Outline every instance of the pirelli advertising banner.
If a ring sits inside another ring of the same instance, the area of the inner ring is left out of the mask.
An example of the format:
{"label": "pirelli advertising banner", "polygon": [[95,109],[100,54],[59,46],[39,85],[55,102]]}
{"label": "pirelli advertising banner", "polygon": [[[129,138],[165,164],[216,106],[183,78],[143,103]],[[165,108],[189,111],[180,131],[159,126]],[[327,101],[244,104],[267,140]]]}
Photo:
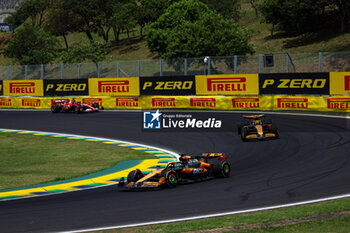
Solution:
{"label": "pirelli advertising banner", "polygon": [[90,78],[88,82],[89,84],[89,95],[92,96],[139,96],[140,94],[139,83],[139,78],[137,77],[128,77],[126,78]]}
{"label": "pirelli advertising banner", "polygon": [[259,89],[261,95],[280,94],[286,95],[291,94],[308,94],[325,95],[329,95],[329,73],[277,73],[275,74],[259,74]]}
{"label": "pirelli advertising banner", "polygon": [[4,80],[3,83],[3,95],[6,96],[42,96],[44,95],[43,88],[43,80]]}
{"label": "pirelli advertising banner", "polygon": [[258,74],[243,74],[241,75],[199,75],[195,76],[196,84],[196,94],[199,95],[259,95],[259,78]]}
{"label": "pirelli advertising banner", "polygon": [[[300,96],[296,97],[286,96],[253,96],[249,97],[231,96],[199,96],[195,97],[187,96],[176,96],[172,97],[166,96],[153,96],[131,97],[118,97],[102,96],[94,97],[86,96],[84,97],[76,97],[75,99],[84,103],[98,102],[102,106],[107,109],[200,109],[223,110],[256,110],[275,111],[273,110],[317,111],[350,112],[350,96],[335,96],[331,97],[321,96]],[[54,100],[63,99],[71,99],[72,97],[0,97],[0,108],[20,108],[43,109],[49,109]]]}
{"label": "pirelli advertising banner", "polygon": [[333,95],[350,95],[350,72],[330,72],[330,94]]}
{"label": "pirelli advertising banner", "polygon": [[65,79],[61,80],[44,80],[44,95],[47,96],[84,96],[89,95],[88,80],[89,79]]}
{"label": "pirelli advertising banner", "polygon": [[342,96],[338,97],[326,97],[327,101],[327,110],[340,111],[349,111],[350,113],[350,96]]}
{"label": "pirelli advertising banner", "polygon": [[180,95],[184,96],[189,95],[195,95],[196,93],[195,76],[176,76],[172,77],[140,77],[140,95],[151,95],[155,96],[160,95],[179,96]]}

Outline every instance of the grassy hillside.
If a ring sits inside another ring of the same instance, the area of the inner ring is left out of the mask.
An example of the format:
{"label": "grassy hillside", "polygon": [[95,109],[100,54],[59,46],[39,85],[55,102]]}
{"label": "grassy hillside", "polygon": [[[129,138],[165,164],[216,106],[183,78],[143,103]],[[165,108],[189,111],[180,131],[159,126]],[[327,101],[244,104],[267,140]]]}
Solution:
{"label": "grassy hillside", "polygon": [[262,22],[262,16],[256,17],[255,13],[248,3],[242,5],[242,16],[239,24],[245,27],[249,30],[251,37],[251,43],[253,44],[257,54],[261,53],[278,52],[301,53],[327,52],[344,51],[350,51],[350,32],[345,33],[341,33],[338,24],[333,29],[323,30],[313,33],[309,33],[297,36],[291,36],[281,32],[275,32],[272,36],[270,32],[271,25]]}
{"label": "grassy hillside", "polygon": [[[293,54],[298,53],[313,53],[321,51],[323,52],[350,51],[350,32],[344,33],[340,33],[337,25],[332,29],[324,30],[313,33],[309,33],[297,36],[286,35],[285,33],[276,31],[272,36],[270,32],[271,25],[262,22],[262,17],[260,16],[256,17],[255,13],[249,3],[243,3],[241,11],[242,13],[242,17],[238,23],[248,29],[251,36],[250,44],[253,44],[256,54],[276,52],[288,52]],[[130,34],[130,38],[127,37],[126,33],[122,33],[119,42],[114,42],[114,36],[111,31],[109,37],[112,42],[112,46],[109,50],[107,55],[106,60],[147,60],[157,58],[157,54],[150,53],[146,45],[146,39],[140,40],[138,28],[135,28]],[[88,43],[87,37],[82,33],[73,33],[68,36],[69,45],[74,41],[84,42]],[[10,60],[5,58],[4,56],[0,55],[0,65],[6,65],[15,64]],[[4,43],[1,43],[1,37],[4,36],[8,37],[10,36],[3,33],[0,36],[0,48],[4,47]],[[64,45],[63,38],[59,38],[63,49]],[[101,38],[95,35],[96,40],[102,40]],[[56,61],[55,63],[60,63],[60,61]]]}

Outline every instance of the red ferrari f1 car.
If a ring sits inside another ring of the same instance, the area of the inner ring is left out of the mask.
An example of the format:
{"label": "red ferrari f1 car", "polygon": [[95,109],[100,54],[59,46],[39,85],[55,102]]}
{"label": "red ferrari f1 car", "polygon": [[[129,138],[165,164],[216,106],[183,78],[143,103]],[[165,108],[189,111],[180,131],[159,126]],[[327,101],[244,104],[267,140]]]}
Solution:
{"label": "red ferrari f1 car", "polygon": [[99,104],[96,102],[92,103],[92,105],[86,104],[79,101],[75,101],[75,99],[69,100],[64,99],[60,100],[54,100],[51,106],[51,109],[52,113],[65,112],[73,112],[77,113],[90,112],[97,112],[100,110],[98,109],[103,109],[103,107],[100,108]]}
{"label": "red ferrari f1 car", "polygon": [[193,157],[186,155],[181,155],[179,162],[171,162],[164,168],[160,168],[148,174],[144,174],[138,169],[131,171],[128,175],[126,181],[124,177],[122,177],[119,182],[118,187],[130,190],[148,189],[165,187],[171,188],[175,187],[179,184],[192,182],[206,180],[211,178],[220,177],[226,178],[230,176],[231,169],[230,164],[226,159],[227,157],[222,155],[222,153],[203,153],[201,156]]}

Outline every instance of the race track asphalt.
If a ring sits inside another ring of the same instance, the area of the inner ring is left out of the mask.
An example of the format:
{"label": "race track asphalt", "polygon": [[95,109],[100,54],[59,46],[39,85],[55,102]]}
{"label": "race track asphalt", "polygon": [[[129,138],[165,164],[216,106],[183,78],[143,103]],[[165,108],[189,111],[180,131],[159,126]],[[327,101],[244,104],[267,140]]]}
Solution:
{"label": "race track asphalt", "polygon": [[0,111],[0,128],[30,130],[65,133],[125,140],[159,147],[181,153],[223,152],[227,155],[232,167],[231,177],[226,179],[217,179],[180,186],[173,189],[166,189],[158,191],[136,192],[120,192],[114,186],[50,196],[0,202],[0,232],[46,232],[69,231],[91,228],[105,227],[188,217],[283,204],[315,199],[350,193],[350,137],[349,124],[345,119],[322,117],[287,115],[266,115],[278,124],[281,138],[277,140],[255,142],[242,142],[234,126],[242,121],[242,113],[207,112],[203,114],[233,123],[221,132],[145,132],[141,130],[141,112],[111,112],[107,111],[94,114],[53,114],[47,111]]}

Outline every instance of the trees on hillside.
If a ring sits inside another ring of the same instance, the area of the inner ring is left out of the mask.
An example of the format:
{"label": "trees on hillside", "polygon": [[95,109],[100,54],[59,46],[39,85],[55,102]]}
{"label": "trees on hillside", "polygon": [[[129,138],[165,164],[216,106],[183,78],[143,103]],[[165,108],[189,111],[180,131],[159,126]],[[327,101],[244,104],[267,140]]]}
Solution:
{"label": "trees on hillside", "polygon": [[216,0],[200,0],[204,3],[213,11],[216,12],[226,19],[232,19],[236,21],[238,21],[240,15],[241,1],[242,0],[220,0],[219,2]]}
{"label": "trees on hillside", "polygon": [[[129,38],[129,32],[139,26],[141,40],[146,30],[147,44],[151,51],[167,58],[203,56],[220,56],[250,53],[254,50],[248,42],[248,33],[234,22],[239,18],[240,0],[223,0],[219,3],[215,0],[69,0],[24,0],[18,10],[5,21],[12,25],[26,22],[23,27],[27,27],[28,32],[36,28],[41,28],[40,34],[63,36],[67,51],[69,47],[67,35],[73,32],[83,32],[93,46],[102,40],[107,43],[111,40],[109,35],[113,32],[115,41],[118,43],[121,31],[127,32]],[[295,33],[299,34],[312,31],[319,28],[323,28],[328,25],[338,23],[341,32],[345,32],[350,18],[350,1],[346,0],[248,0],[254,9],[258,9],[264,18],[265,22],[272,24],[271,34],[276,29],[289,33]],[[74,44],[74,50],[78,51],[78,44]],[[25,59],[21,58],[18,60],[22,63]],[[9,49],[16,49],[9,45]],[[11,54],[8,49],[7,56]]]}
{"label": "trees on hillside", "polygon": [[350,19],[350,1],[348,0],[329,0],[330,7],[334,7],[334,13],[335,11],[334,17],[338,19],[340,26],[340,30],[342,33],[346,31],[346,25],[347,23]]}
{"label": "trees on hillside", "polygon": [[233,20],[226,20],[218,14],[210,10],[206,4],[196,0],[189,1],[183,0],[172,5],[166,10],[164,14],[159,17],[157,21],[149,26],[147,40],[147,45],[152,52],[156,52],[162,57],[167,58],[188,57],[211,56],[224,56],[238,54],[244,54],[253,52],[252,46],[248,44],[248,36],[245,30],[234,23]]}
{"label": "trees on hillside", "polygon": [[57,55],[58,39],[42,28],[38,26],[26,25],[23,27],[18,29],[15,34],[13,39],[9,42],[7,47],[5,49],[5,55],[8,57],[13,58],[23,65],[28,64],[44,64],[49,63],[55,59]]}
{"label": "trees on hillside", "polygon": [[165,10],[169,7],[172,2],[168,0],[139,0],[137,5],[136,10],[134,15],[138,25],[140,26],[140,37],[142,40],[143,36],[143,31],[144,27],[148,24],[156,21],[159,17],[159,16],[163,14]]}
{"label": "trees on hillside", "polygon": [[80,63],[86,61],[91,61],[95,63],[101,61],[105,58],[106,54],[106,49],[108,46],[108,44],[104,42],[95,42],[94,44],[88,43],[90,44],[83,44],[75,42],[74,42],[71,47],[67,50],[62,52],[61,55],[61,59],[63,63]]}
{"label": "trees on hillside", "polygon": [[60,1],[52,1],[52,2],[48,11],[47,20],[45,26],[46,29],[54,35],[58,36],[62,36],[64,39],[65,45],[68,50],[69,45],[68,44],[67,37],[68,33],[77,31],[78,29],[79,22],[76,18],[71,11],[67,11],[62,8],[62,2]]}
{"label": "trees on hillside", "polygon": [[259,9],[264,18],[265,22],[272,24],[272,33],[276,27],[281,30],[290,33],[296,33],[298,34],[312,31],[332,25],[339,22],[341,31],[344,32],[346,23],[350,18],[350,1],[346,0],[263,0],[259,7]]}

